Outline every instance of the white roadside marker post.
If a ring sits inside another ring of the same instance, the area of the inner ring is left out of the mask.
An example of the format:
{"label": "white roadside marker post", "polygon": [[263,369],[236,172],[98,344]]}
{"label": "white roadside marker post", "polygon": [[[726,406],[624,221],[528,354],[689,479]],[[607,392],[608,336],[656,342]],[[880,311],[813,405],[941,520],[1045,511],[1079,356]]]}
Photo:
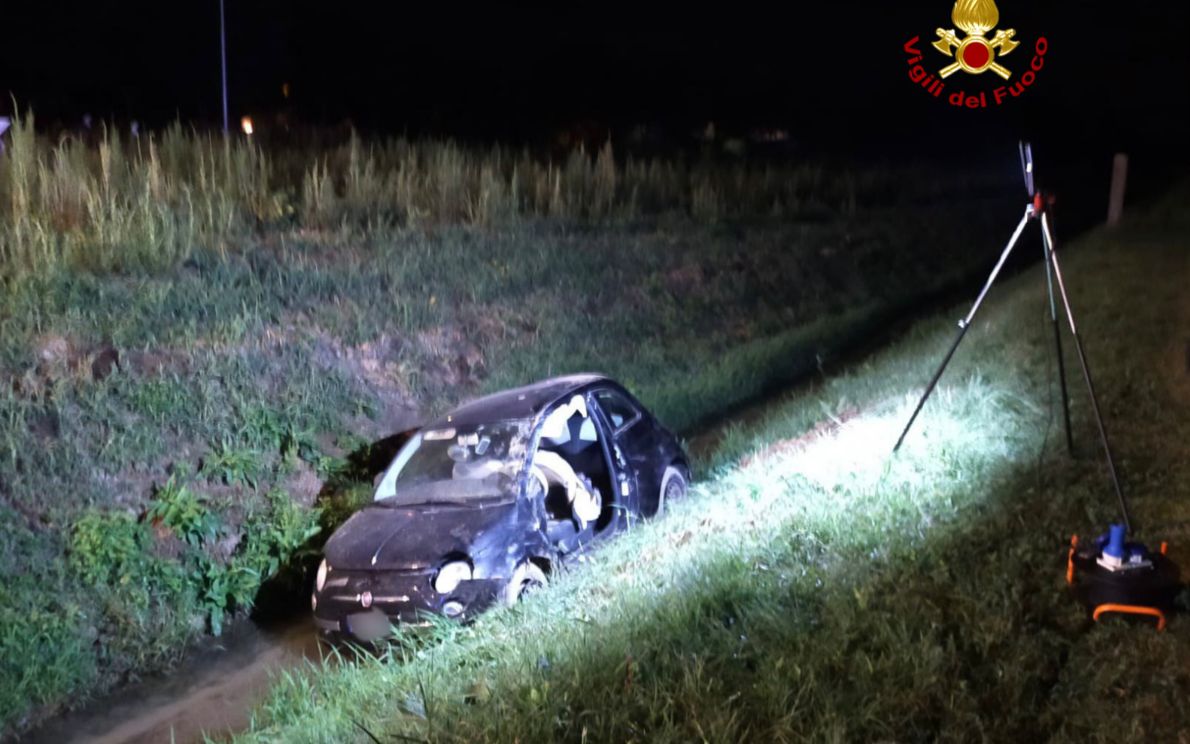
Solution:
{"label": "white roadside marker post", "polygon": [[1115,227],[1120,222],[1123,212],[1128,166],[1128,156],[1124,153],[1117,153],[1113,159],[1112,177],[1111,181],[1107,222],[1107,227]]}

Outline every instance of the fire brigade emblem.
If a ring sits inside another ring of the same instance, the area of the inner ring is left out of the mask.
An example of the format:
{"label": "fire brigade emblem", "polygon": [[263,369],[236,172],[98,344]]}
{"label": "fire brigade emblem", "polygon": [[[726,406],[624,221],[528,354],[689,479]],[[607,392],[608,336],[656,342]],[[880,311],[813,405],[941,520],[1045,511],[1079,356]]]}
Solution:
{"label": "fire brigade emblem", "polygon": [[936,29],[938,39],[932,43],[934,48],[950,57],[954,57],[956,61],[938,71],[941,78],[946,78],[961,69],[971,74],[980,74],[989,69],[1007,81],[1011,76],[1011,71],[998,63],[996,59],[1013,51],[1021,43],[1012,39],[1017,32],[1013,29],[996,30],[990,40],[986,35],[995,28],[999,20],[998,8],[993,0],[957,0],[952,11],[952,20],[955,26],[966,34],[965,38],[959,38],[954,29]]}

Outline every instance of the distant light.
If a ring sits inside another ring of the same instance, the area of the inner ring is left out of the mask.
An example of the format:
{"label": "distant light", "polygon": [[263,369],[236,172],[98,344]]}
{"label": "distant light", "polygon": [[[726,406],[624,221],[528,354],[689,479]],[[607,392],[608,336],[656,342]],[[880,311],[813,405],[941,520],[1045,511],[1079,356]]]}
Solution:
{"label": "distant light", "polygon": [[751,139],[756,142],[775,143],[785,142],[789,140],[789,131],[786,129],[766,129],[762,128],[752,130],[750,134]]}
{"label": "distant light", "polygon": [[246,116],[241,118],[241,127],[244,134],[249,136],[253,134],[253,123],[250,117]]}
{"label": "distant light", "polygon": [[284,98],[288,98],[290,95],[290,85],[288,82],[284,82],[281,87],[281,91]]}

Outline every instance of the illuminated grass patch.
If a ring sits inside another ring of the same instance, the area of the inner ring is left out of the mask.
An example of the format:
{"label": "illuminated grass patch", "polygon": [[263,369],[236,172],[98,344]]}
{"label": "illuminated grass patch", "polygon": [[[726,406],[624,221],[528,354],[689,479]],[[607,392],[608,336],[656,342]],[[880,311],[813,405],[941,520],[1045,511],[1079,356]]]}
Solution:
{"label": "illuminated grass patch", "polygon": [[[1063,546],[1071,530],[1094,530],[1112,511],[1082,399],[1076,394],[1076,438],[1087,451],[1076,462],[1066,457],[1053,417],[1052,354],[1040,281],[1028,274],[1002,287],[897,458],[889,453],[920,387],[948,338],[951,325],[935,319],[890,351],[774,408],[759,424],[721,440],[732,452],[669,517],[626,534],[513,611],[493,613],[469,627],[442,626],[431,640],[393,648],[388,657],[295,674],[278,684],[249,740],[367,740],[367,734],[435,740],[873,740],[1080,738],[1117,730],[1172,735],[1186,725],[1178,679],[1190,658],[1189,629],[1176,622],[1163,636],[1124,625],[1089,626],[1060,583]],[[1184,507],[1170,520],[1171,495],[1147,485],[1154,477],[1182,484],[1190,472],[1172,456],[1170,432],[1189,429],[1164,397],[1128,395],[1128,378],[1164,352],[1160,316],[1177,295],[1172,282],[1152,291],[1151,311],[1138,310],[1110,288],[1161,265],[1172,275],[1185,275],[1185,257],[1159,249],[1137,252],[1101,242],[1068,262],[1093,345],[1091,355],[1107,399],[1139,511],[1166,513],[1161,528],[1190,539],[1190,521]],[[1127,341],[1131,355],[1112,351]]]}
{"label": "illuminated grass patch", "polygon": [[[1041,282],[1030,274],[1003,285],[897,458],[889,453],[915,397],[950,336],[949,318],[925,323],[890,351],[769,410],[761,422],[723,437],[716,465],[686,503],[596,553],[517,609],[492,613],[469,628],[440,627],[432,640],[392,648],[389,657],[289,675],[277,685],[248,741],[323,741],[393,737],[435,741],[644,741],[993,740],[1085,739],[1124,729],[1144,738],[1174,735],[1188,724],[1181,701],[1190,653],[1190,629],[1177,622],[1163,635],[1123,625],[1088,626],[1081,608],[1064,593],[1061,572],[1068,532],[1096,530],[1113,511],[1082,397],[1074,395],[1079,460],[1067,458],[1054,415],[1053,361]],[[1178,302],[1179,280],[1152,286],[1143,309],[1115,290],[1140,276],[1186,277],[1187,259],[1157,242],[1146,250],[1098,239],[1069,257],[1068,270],[1114,430],[1138,513],[1163,518],[1149,529],[1190,541],[1190,513],[1168,494],[1190,481],[1177,439],[1190,433],[1184,412],[1153,387],[1138,395],[1128,383],[1166,353],[1167,310]]]}

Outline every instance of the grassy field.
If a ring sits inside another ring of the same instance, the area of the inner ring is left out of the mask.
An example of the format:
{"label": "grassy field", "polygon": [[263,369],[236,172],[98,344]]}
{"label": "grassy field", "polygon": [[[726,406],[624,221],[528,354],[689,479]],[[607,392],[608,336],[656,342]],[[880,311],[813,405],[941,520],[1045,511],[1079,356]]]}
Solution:
{"label": "grassy field", "polygon": [[[789,378],[812,372],[896,313],[985,263],[999,246],[998,228],[1016,183],[917,173],[905,188],[896,169],[618,159],[609,148],[556,165],[532,155],[442,143],[364,143],[355,139],[315,152],[270,152],[239,139],[227,142],[175,128],[153,139],[47,142],[27,123],[16,128],[0,167],[0,729],[12,733],[121,682],[172,664],[192,641],[247,613],[265,580],[299,566],[368,486],[359,466],[373,442],[469,396],[552,374],[600,369],[625,381],[674,428],[686,430]],[[954,234],[977,236],[959,256],[952,254]],[[958,190],[967,195],[958,208],[938,196]]]}
{"label": "grassy field", "polygon": [[[394,644],[386,655],[286,675],[241,741],[1023,741],[1179,740],[1190,726],[1190,624],[1176,617],[1165,633],[1121,620],[1092,624],[1064,584],[1065,553],[1071,533],[1094,535],[1116,516],[1085,393],[1070,357],[1077,457],[1065,453],[1043,276],[1039,267],[998,287],[899,456],[889,452],[923,382],[949,343],[962,307],[921,322],[890,348],[771,406],[758,424],[728,430],[702,459],[703,478],[685,504],[591,556],[517,608],[492,612],[469,627],[446,626]],[[1190,480],[1190,376],[1186,355],[1188,257],[1186,213],[1190,192],[1184,191],[1152,215],[1115,232],[1095,232],[1064,252],[1064,265],[1141,540],[1170,540],[1174,559],[1190,558],[1190,513],[1183,494]]]}

